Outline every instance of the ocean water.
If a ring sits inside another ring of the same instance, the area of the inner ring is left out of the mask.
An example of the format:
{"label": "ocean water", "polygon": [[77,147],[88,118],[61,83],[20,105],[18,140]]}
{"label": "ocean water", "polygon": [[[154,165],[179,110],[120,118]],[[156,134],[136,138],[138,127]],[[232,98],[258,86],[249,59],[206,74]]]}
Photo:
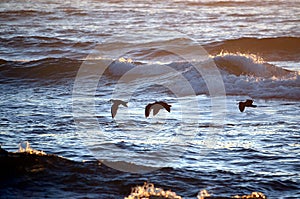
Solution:
{"label": "ocean water", "polygon": [[[260,192],[269,198],[300,198],[300,192],[300,76],[300,2],[295,0],[242,1],[236,0],[220,1],[216,0],[188,1],[175,0],[157,1],[88,0],[52,1],[32,0],[21,1],[0,1],[0,114],[0,136],[1,148],[11,152],[19,151],[19,144],[28,141],[33,149],[49,154],[36,157],[32,155],[8,158],[2,155],[1,164],[5,166],[1,173],[0,198],[123,198],[129,195],[133,187],[149,182],[166,190],[170,189],[183,198],[196,198],[200,190],[206,190],[213,196],[226,197]],[[145,117],[145,106],[156,101],[164,101],[172,105],[170,113],[162,109],[156,116]],[[120,99],[128,102],[128,107],[119,106],[116,117],[112,120],[110,99]],[[239,112],[238,103],[252,98],[257,108],[246,107],[244,112]]]}

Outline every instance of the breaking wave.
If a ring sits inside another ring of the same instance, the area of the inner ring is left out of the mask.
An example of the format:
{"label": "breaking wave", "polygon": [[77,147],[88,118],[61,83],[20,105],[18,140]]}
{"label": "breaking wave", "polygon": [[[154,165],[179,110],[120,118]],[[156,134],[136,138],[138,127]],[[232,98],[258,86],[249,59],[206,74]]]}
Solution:
{"label": "breaking wave", "polygon": [[300,92],[299,90],[300,82],[299,72],[287,70],[282,68],[275,65],[270,64],[255,56],[244,55],[238,54],[225,54],[213,57],[216,64],[224,73],[223,78],[226,89],[226,94],[231,95],[247,95],[251,97],[260,98],[273,98],[292,99],[299,100]]}
{"label": "breaking wave", "polygon": [[[255,98],[272,98],[293,99],[298,100],[300,95],[299,87],[300,83],[299,72],[285,69],[269,63],[258,57],[250,54],[232,54],[222,54],[212,57],[212,58],[222,75],[227,95],[246,95]],[[192,63],[182,62],[173,62],[167,65],[167,66],[181,72],[185,79],[187,79],[197,94],[209,94],[206,83],[202,78],[198,71],[194,68]],[[114,77],[123,75],[135,67],[141,67],[130,63],[113,62],[109,68],[110,75]],[[154,73],[153,69],[153,65],[150,64],[139,71],[141,72],[134,74],[143,77],[147,74],[152,77]],[[176,84],[177,79],[176,75],[170,75],[168,81]],[[165,76],[166,71],[165,71],[163,66],[159,75],[156,69],[155,72],[158,76]],[[178,91],[184,91],[185,89],[180,87],[182,86],[179,82],[178,87]]]}
{"label": "breaking wave", "polygon": [[[300,95],[300,80],[298,71],[291,71],[269,63],[256,56],[249,54],[242,54],[224,53],[211,57],[222,75],[227,95],[246,95],[255,98],[272,98],[293,99],[298,100]],[[63,79],[70,79],[73,81],[83,61],[63,58],[48,58],[39,60],[26,62],[21,62],[0,60],[0,70],[1,82],[11,81],[13,79],[19,80],[22,79],[33,79],[41,81],[46,80],[53,80],[58,83]],[[141,63],[135,62],[130,59],[120,58],[119,60],[111,61],[105,75],[110,78],[114,79],[118,79],[127,72],[135,68],[142,67],[144,68],[134,75],[140,75],[144,78],[156,76],[159,78],[167,73],[164,66],[172,68],[182,74],[185,79],[189,81],[191,85],[197,94],[209,94],[206,84],[197,70],[193,67],[193,63],[180,61],[163,64],[164,63]],[[178,90],[184,90],[178,82],[175,74],[169,74],[163,78],[178,84]],[[85,60],[86,63],[90,60]],[[155,65],[155,70],[153,69]]]}

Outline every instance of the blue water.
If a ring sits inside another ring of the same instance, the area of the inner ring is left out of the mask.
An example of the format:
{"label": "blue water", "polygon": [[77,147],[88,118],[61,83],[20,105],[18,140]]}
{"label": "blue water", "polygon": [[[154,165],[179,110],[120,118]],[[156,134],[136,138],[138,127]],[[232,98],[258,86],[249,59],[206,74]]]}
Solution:
{"label": "blue water", "polygon": [[[75,161],[71,166],[68,162],[56,163],[54,174],[47,170],[35,173],[25,172],[4,179],[1,188],[1,198],[47,197],[54,198],[64,196],[70,198],[123,198],[130,193],[130,188],[148,181],[153,182],[155,186],[170,189],[185,198],[196,198],[199,191],[204,189],[216,196],[228,196],[248,194],[254,191],[262,192],[269,198],[299,198],[300,163],[300,116],[300,71],[299,2],[294,0],[284,1],[163,1],[77,1],[1,1],[0,6],[0,60],[0,113],[0,140],[2,149],[12,152],[17,151],[21,142],[28,141],[33,149],[39,150]],[[157,100],[165,101],[172,105],[170,113],[162,109],[155,117],[145,118],[145,106]],[[128,101],[128,108],[120,106],[115,119],[111,119],[111,99],[120,99]],[[256,108],[247,107],[243,113],[238,110],[238,102],[253,98]],[[49,184],[40,183],[49,178]],[[52,190],[41,192],[51,186]],[[100,167],[96,161],[103,162]]]}

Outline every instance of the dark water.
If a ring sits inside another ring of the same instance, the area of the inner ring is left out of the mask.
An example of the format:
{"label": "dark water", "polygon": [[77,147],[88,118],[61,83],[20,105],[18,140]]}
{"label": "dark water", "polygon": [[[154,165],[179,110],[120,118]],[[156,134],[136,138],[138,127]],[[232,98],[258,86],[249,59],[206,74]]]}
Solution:
{"label": "dark water", "polygon": [[[129,195],[131,188],[148,181],[165,190],[170,189],[185,198],[196,198],[199,191],[205,189],[214,196],[228,196],[248,194],[255,191],[264,193],[268,198],[300,198],[300,147],[299,143],[300,133],[300,82],[299,73],[300,69],[299,2],[295,1],[164,1],[71,1],[0,1],[0,115],[0,140],[2,148],[10,152],[10,156],[1,155],[0,198],[123,198]],[[156,117],[144,118],[144,106],[156,100],[163,100],[172,104],[171,113],[161,110]],[[19,149],[18,144],[27,140],[33,148],[49,154],[41,156],[11,153]],[[112,97],[128,101],[128,108],[120,107],[115,120],[111,119],[109,101]],[[249,98],[253,99],[258,108],[248,108],[241,114],[236,104]]]}
{"label": "dark water", "polygon": [[[122,198],[130,193],[131,188],[137,185],[143,185],[144,182],[151,182],[155,184],[159,184],[162,189],[175,191],[179,195],[183,195],[187,198],[196,198],[200,189],[209,189],[215,195],[230,196],[238,193],[247,195],[254,190],[265,193],[276,192],[284,192],[288,190],[291,195],[287,198],[297,198],[297,193],[298,184],[287,178],[280,180],[275,180],[271,177],[263,173],[256,174],[250,170],[237,172],[218,170],[208,168],[202,171],[196,171],[192,168],[179,169],[169,168],[164,168],[148,174],[133,174],[120,172],[105,166],[98,161],[76,162],[55,156],[20,155],[16,154],[6,158],[2,153],[1,160],[3,161],[1,175],[1,197],[6,198],[54,198],[58,197],[85,198]],[[231,154],[239,153],[241,158],[255,152],[241,149],[232,151],[226,153]],[[268,160],[273,160],[278,158],[265,156],[256,152],[256,155]],[[283,198],[282,194],[275,195],[270,198]],[[257,158],[251,157],[253,163]]]}

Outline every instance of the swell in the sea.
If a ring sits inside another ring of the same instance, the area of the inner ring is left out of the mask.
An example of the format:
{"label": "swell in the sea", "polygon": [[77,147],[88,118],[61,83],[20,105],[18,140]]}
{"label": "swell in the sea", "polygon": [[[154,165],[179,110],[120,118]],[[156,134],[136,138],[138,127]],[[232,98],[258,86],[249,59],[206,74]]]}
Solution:
{"label": "swell in the sea", "polygon": [[[29,61],[50,58],[59,58],[82,59],[92,52],[92,50],[103,44],[87,41],[72,41],[74,40],[45,36],[15,36],[13,37],[0,37],[2,53],[0,58],[8,61],[27,60]],[[264,58],[264,60],[271,61],[300,61],[300,37],[285,37],[263,38],[249,38],[242,38],[219,41],[202,45],[209,54],[213,56],[217,55],[223,52],[235,53],[254,54]],[[163,55],[161,51],[158,51],[159,47],[168,45],[171,40],[155,42],[154,47],[157,46],[157,49],[142,49],[142,45],[140,45],[141,49],[137,49],[134,55],[141,59],[151,59],[160,57]],[[113,47],[132,45],[130,43],[126,44],[118,42],[109,44]],[[174,44],[182,45],[182,40],[187,40],[184,38],[178,38],[171,41]],[[96,37],[106,36],[101,34]]]}
{"label": "swell in the sea", "polygon": [[[211,55],[211,59],[217,67],[222,75],[227,95],[246,95],[255,98],[275,98],[299,100],[300,92],[299,88],[300,84],[299,72],[288,70],[270,63],[265,58],[272,60],[291,60],[297,62],[299,58],[300,52],[299,48],[296,47],[300,45],[300,38],[286,37],[280,38],[267,38],[263,39],[249,38],[244,38],[214,43],[204,46]],[[110,65],[106,71],[105,76],[112,79],[118,79],[127,72],[135,68],[143,67],[142,75],[156,75],[158,78],[166,72],[157,66],[155,72],[152,65],[165,66],[169,67],[179,72],[191,85],[197,94],[209,94],[206,84],[199,73],[193,66],[193,60],[184,60],[171,52],[152,47],[153,48],[141,48],[129,52],[121,58],[110,58],[106,60]],[[26,61],[12,61],[0,60],[0,75],[2,83],[30,80],[37,82],[42,82],[48,80],[57,83],[66,80],[73,81],[76,76],[79,69],[83,64],[86,65],[98,59],[107,59],[104,57],[98,57],[94,60],[88,58],[84,60],[66,58],[46,58],[38,60]],[[178,39],[170,42],[179,44],[186,40]],[[176,77],[171,74],[169,74],[170,82],[177,80]],[[163,46],[170,41],[154,43],[157,45]],[[130,46],[130,44],[117,43],[110,45],[119,46],[121,45]],[[184,90],[184,88],[178,88],[178,90]]]}
{"label": "swell in the sea", "polygon": [[[151,182],[166,190],[172,190],[172,194],[192,198],[211,198],[208,193],[203,193],[204,189],[213,190],[213,198],[229,198],[234,195],[245,195],[255,191],[265,193],[257,195],[275,196],[279,194],[281,190],[289,190],[289,193],[296,193],[299,186],[290,180],[276,180],[265,178],[261,174],[237,173],[223,170],[205,171],[198,171],[187,169],[164,168],[145,174],[140,174],[126,173],[109,168],[97,160],[84,162],[75,162],[56,155],[47,154],[34,150],[15,153],[0,149],[1,170],[0,171],[0,196],[4,196],[4,198],[45,198],[58,198],[62,196],[69,198],[123,198],[129,195],[132,189],[138,185],[142,185],[146,182]],[[249,153],[250,151],[237,149],[239,153]],[[160,197],[156,196],[155,198],[173,198],[171,194],[169,197],[164,197]],[[156,189],[157,192],[163,193],[161,189]],[[153,198],[149,194],[144,198]],[[260,198],[253,196],[248,199]],[[138,192],[133,192],[132,196]],[[149,183],[148,186],[154,186]],[[203,192],[199,192],[202,188]],[[147,192],[148,189],[143,191]],[[228,180],[230,185],[228,186]]]}
{"label": "swell in the sea", "polygon": [[217,42],[211,43],[204,46],[209,53],[209,54],[216,55],[221,52],[225,52],[236,53],[236,52],[250,54],[254,54],[262,57],[266,60],[279,61],[287,60],[292,61],[290,60],[299,61],[300,59],[300,37],[278,37],[276,38],[243,38],[228,40]]}
{"label": "swell in the sea", "polygon": [[1,48],[1,58],[6,60],[13,61],[28,61],[44,59],[55,58],[60,58],[81,59],[87,56],[91,50],[95,47],[96,43],[91,42],[87,41],[77,41],[55,37],[39,36],[15,36],[6,38],[0,37]]}
{"label": "swell in the sea", "polygon": [[44,80],[57,80],[61,79],[74,78],[80,65],[82,61],[64,58],[45,58],[45,59],[30,61],[12,61],[0,60],[0,72],[1,82],[5,83],[6,82],[16,81],[21,80],[41,80],[41,82]]}

